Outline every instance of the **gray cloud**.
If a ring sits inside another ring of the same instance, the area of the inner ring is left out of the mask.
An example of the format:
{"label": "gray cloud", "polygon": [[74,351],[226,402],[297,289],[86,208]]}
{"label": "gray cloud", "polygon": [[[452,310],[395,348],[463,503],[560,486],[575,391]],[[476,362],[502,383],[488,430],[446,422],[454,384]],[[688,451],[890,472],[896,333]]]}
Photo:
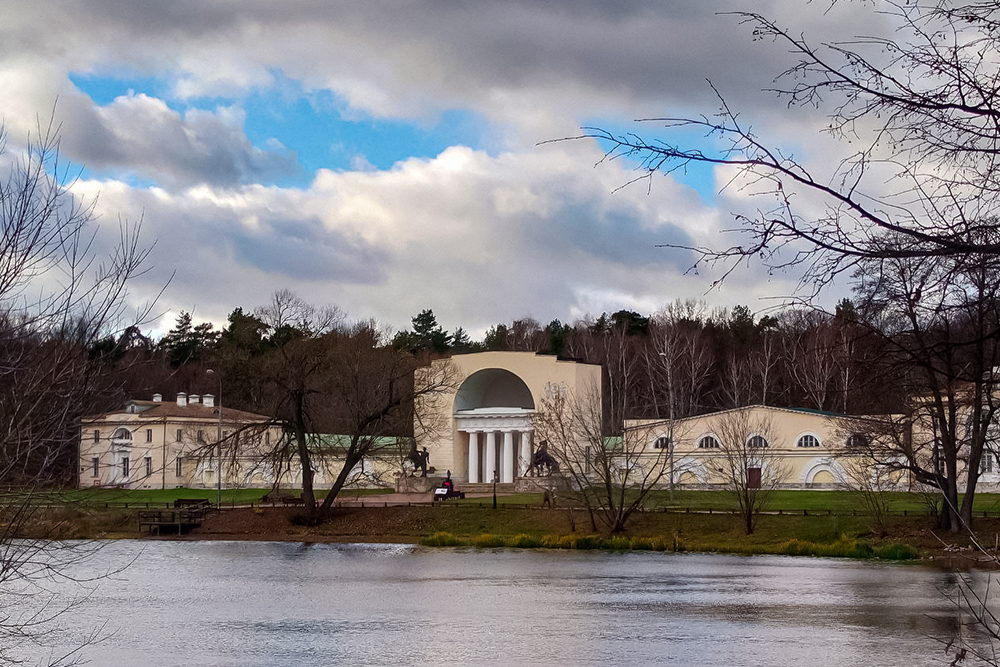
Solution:
{"label": "gray cloud", "polygon": [[137,174],[141,178],[153,179],[166,187],[182,187],[205,183],[213,185],[232,185],[266,181],[294,173],[296,166],[294,155],[260,149],[253,146],[242,130],[242,112],[222,109],[214,113],[195,109],[189,111],[183,116],[167,107],[162,101],[141,94],[118,98],[106,107],[88,110],[64,125],[64,148],[90,168]]}

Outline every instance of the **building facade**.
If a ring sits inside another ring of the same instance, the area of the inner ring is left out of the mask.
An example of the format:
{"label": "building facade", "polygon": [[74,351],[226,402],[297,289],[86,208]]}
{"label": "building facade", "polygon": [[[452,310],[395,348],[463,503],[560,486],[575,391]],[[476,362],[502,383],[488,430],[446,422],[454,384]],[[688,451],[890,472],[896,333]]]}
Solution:
{"label": "building facade", "polygon": [[509,485],[525,474],[534,450],[533,419],[535,412],[553,385],[571,392],[595,392],[598,401],[601,395],[602,370],[600,366],[529,352],[493,351],[460,355],[432,362],[436,364],[452,364],[457,376],[454,390],[437,397],[435,404],[440,413],[432,418],[442,426],[420,443],[428,449],[431,463],[439,474],[448,469],[456,480],[474,484],[495,481]]}
{"label": "building facade", "polygon": [[116,487],[136,489],[199,488],[217,488],[221,461],[222,487],[249,486],[269,487],[275,475],[259,454],[281,438],[281,429],[270,425],[266,416],[216,406],[213,395],[188,395],[180,392],[174,402],[164,402],[161,395],[155,394],[152,400],[129,400],[120,411],[87,417],[82,420],[79,448],[79,487]]}

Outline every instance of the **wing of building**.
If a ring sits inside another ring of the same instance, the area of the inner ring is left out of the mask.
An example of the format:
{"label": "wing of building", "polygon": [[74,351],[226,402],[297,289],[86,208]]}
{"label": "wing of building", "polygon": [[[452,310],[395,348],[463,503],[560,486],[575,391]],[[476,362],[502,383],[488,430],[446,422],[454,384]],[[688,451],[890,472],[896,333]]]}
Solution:
{"label": "wing of building", "polygon": [[179,393],[174,402],[164,402],[158,393],[150,400],[130,400],[118,411],[87,417],[82,420],[79,450],[79,486],[112,486],[136,489],[161,489],[181,487],[214,488],[218,485],[219,455],[221,450],[226,475],[222,481],[224,486],[269,486],[274,473],[258,455],[281,437],[281,428],[271,425],[270,417],[216,406],[213,395],[198,396]]}

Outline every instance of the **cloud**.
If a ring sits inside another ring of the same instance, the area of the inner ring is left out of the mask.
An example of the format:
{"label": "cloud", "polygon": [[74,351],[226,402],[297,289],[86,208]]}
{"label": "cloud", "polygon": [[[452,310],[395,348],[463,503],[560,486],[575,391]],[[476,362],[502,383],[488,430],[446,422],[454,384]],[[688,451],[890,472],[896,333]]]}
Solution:
{"label": "cloud", "polygon": [[[14,139],[33,129],[58,96],[64,155],[98,175],[77,185],[80,193],[102,193],[97,205],[105,220],[144,218],[146,237],[157,240],[152,260],[159,267],[138,286],[151,295],[176,268],[163,308],[192,310],[221,322],[232,307],[262,304],[274,289],[289,287],[315,303],[335,302],[357,317],[375,316],[401,327],[420,309],[432,307],[445,325],[477,329],[529,313],[543,320],[629,307],[647,311],[675,297],[702,297],[711,279],[684,275],[693,257],[655,244],[715,244],[733,212],[754,209],[746,192],[726,192],[711,206],[671,177],[617,190],[636,175],[627,162],[605,162],[593,143],[535,144],[570,134],[587,121],[632,129],[634,117],[710,113],[719,107],[708,78],[766,141],[790,146],[822,164],[834,164],[826,143],[810,141],[822,121],[822,109],[785,114],[771,93],[760,92],[794,60],[782,45],[752,39],[750,28],[728,12],[747,6],[736,0],[693,2],[566,0],[493,3],[415,2],[383,3],[247,0],[241,2],[76,0],[23,3],[0,0],[0,111]],[[247,137],[243,103],[256,91],[287,88],[301,95],[331,92],[346,117],[404,119],[428,126],[455,110],[488,119],[488,153],[456,144],[432,158],[406,158],[390,169],[375,169],[359,150],[351,171],[319,170],[307,188],[267,186],[298,168],[278,137],[255,144]],[[883,18],[864,3],[796,3],[762,0],[753,7],[824,41],[881,31]],[[156,78],[163,91],[132,94],[99,105],[74,87],[69,74]],[[790,290],[794,277],[768,276],[755,267],[711,298],[731,305]]]}
{"label": "cloud", "polygon": [[66,147],[91,169],[126,170],[169,187],[182,187],[202,183],[222,186],[266,181],[295,172],[295,157],[279,150],[266,150],[254,147],[242,131],[243,113],[237,108],[220,108],[213,112],[191,109],[183,115],[171,109],[161,100],[138,94],[119,97],[110,104],[96,109],[87,132],[75,132],[68,128],[64,136]]}
{"label": "cloud", "polygon": [[[78,185],[78,193],[92,197],[100,191],[99,212],[144,218],[144,233],[157,243],[150,262],[177,270],[163,305],[168,310],[191,309],[197,301],[201,315],[221,322],[234,307],[251,308],[264,302],[273,290],[288,287],[315,303],[335,303],[356,317],[377,317],[400,328],[422,308],[433,308],[443,323],[475,330],[528,314],[571,321],[578,311],[623,308],[620,295],[658,305],[674,298],[698,296],[703,284],[682,278],[692,259],[687,254],[652,247],[661,242],[689,242],[688,226],[719,228],[718,215],[703,205],[695,192],[666,180],[650,194],[641,189],[613,193],[626,174],[589,167],[598,156],[584,144],[542,147],[532,153],[492,156],[458,146],[432,159],[410,159],[390,170],[361,172],[321,171],[308,189],[248,186],[226,188],[204,185],[177,192],[132,186],[118,181],[88,181]],[[155,272],[144,292],[152,290],[161,271]]]}

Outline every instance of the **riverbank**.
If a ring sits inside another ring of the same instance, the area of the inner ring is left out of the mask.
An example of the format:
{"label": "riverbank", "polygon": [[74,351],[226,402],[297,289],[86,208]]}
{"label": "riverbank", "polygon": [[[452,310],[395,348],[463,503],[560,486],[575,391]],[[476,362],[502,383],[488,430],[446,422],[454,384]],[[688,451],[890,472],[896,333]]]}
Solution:
{"label": "riverbank", "polygon": [[[278,507],[228,509],[208,516],[203,525],[184,535],[166,535],[149,539],[290,541],[311,543],[344,542],[455,544],[474,546],[554,546],[586,548],[637,548],[678,551],[750,554],[831,555],[855,556],[869,548],[873,554],[907,554],[907,549],[892,551],[894,544],[912,548],[922,559],[955,568],[991,567],[990,558],[974,548],[968,535],[937,534],[927,527],[927,517],[896,517],[886,537],[875,537],[868,532],[866,516],[819,516],[763,515],[753,536],[744,535],[740,518],[730,514],[683,514],[652,512],[637,515],[623,534],[602,543],[598,540],[610,538],[592,530],[587,515],[579,510],[528,508],[501,505],[495,510],[490,506],[436,504],[428,505],[338,508],[328,522],[313,527],[297,521],[301,509]],[[982,540],[1000,535],[1000,519],[984,519],[977,526]]]}
{"label": "riverbank", "polygon": [[[592,527],[588,514],[582,510],[542,508],[540,494],[500,497],[497,510],[489,497],[431,503],[428,496],[410,497],[405,494],[368,494],[346,496],[327,522],[317,526],[303,525],[301,507],[261,506],[255,494],[256,505],[228,507],[208,513],[203,525],[183,535],[151,536],[147,539],[288,541],[293,542],[367,542],[485,546],[490,545],[637,548],[745,554],[860,555],[867,553],[907,553],[889,548],[896,544],[911,547],[924,559],[959,567],[986,567],[991,558],[974,547],[969,536],[932,532],[927,512],[907,505],[912,497],[901,494],[893,500],[902,506],[890,520],[888,534],[881,537],[870,534],[871,522],[852,494],[792,492],[777,498],[775,513],[761,515],[755,534],[746,536],[739,516],[722,506],[726,499],[712,492],[678,493],[678,505],[635,514],[624,533],[607,542],[594,541],[611,537]],[[125,492],[109,498],[89,496],[47,506],[18,530],[19,536],[58,539],[112,539],[138,537],[137,507],[159,503],[159,507],[172,506],[168,498]],[[994,516],[977,518],[975,528],[982,545],[995,550],[1000,544],[1000,519],[995,514],[996,498],[981,513]],[[191,490],[176,490],[183,498],[194,495]]]}

